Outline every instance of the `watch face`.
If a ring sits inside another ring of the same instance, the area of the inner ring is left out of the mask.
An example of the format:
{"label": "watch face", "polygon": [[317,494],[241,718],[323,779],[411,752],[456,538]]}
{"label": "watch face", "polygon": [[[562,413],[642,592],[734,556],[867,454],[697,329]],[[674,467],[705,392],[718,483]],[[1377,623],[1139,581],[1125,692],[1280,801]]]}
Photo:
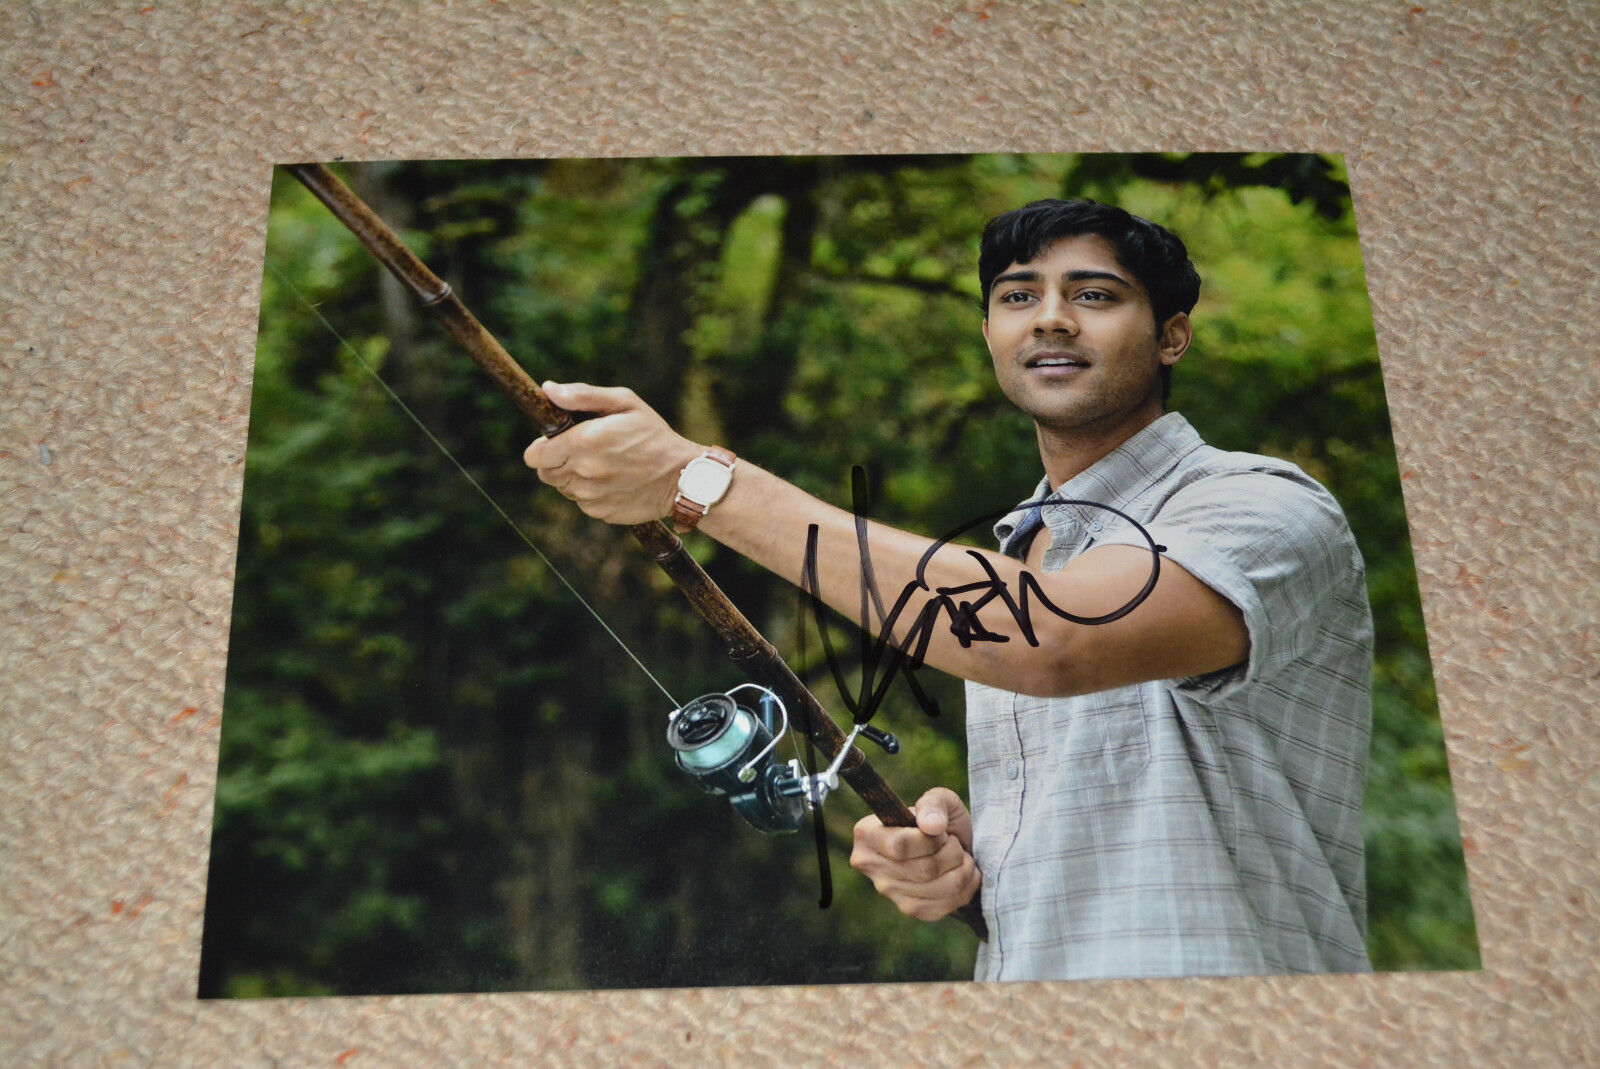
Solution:
{"label": "watch face", "polygon": [[690,463],[679,478],[679,490],[688,499],[702,505],[714,504],[725,492],[731,480],[731,470],[724,465],[708,458],[700,457]]}

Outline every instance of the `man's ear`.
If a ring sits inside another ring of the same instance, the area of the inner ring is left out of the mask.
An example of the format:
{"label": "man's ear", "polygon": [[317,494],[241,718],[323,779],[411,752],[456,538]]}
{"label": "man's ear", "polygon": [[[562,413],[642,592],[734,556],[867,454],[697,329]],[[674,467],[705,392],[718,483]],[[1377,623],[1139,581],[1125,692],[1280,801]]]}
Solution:
{"label": "man's ear", "polygon": [[1192,325],[1187,313],[1179,312],[1170,317],[1162,327],[1158,339],[1158,353],[1161,363],[1168,366],[1176,364],[1190,345],[1193,339]]}
{"label": "man's ear", "polygon": [[987,347],[989,344],[989,327],[987,317],[982,320],[982,324],[981,328],[983,337]]}

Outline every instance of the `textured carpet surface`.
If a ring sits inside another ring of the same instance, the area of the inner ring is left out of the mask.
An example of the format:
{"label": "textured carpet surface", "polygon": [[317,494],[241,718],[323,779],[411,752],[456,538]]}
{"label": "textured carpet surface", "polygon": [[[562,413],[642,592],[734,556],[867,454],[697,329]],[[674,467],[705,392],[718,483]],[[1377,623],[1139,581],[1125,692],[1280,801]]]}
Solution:
{"label": "textured carpet surface", "polygon": [[[1600,723],[1600,392],[1596,385],[1600,7],[1592,3],[1016,3],[757,2],[624,4],[208,2],[38,3],[0,6],[0,1058],[6,1064],[121,1065],[793,1064],[1192,1065],[1564,1065],[1600,1064]],[[198,1003],[194,996],[270,165],[298,159],[951,151],[1332,150],[1347,154],[1402,468],[1483,953],[1482,972],[1354,978],[716,990]]]}

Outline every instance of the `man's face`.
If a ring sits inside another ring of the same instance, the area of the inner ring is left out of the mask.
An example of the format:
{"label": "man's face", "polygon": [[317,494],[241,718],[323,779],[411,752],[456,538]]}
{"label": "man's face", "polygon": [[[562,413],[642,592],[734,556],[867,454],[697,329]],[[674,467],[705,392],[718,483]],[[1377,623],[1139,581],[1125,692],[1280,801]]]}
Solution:
{"label": "man's face", "polygon": [[1027,263],[1014,263],[999,274],[992,286],[983,330],[1002,392],[1036,422],[1042,433],[1113,435],[1134,433],[1161,414],[1159,366],[1177,362],[1189,340],[1187,316],[1175,316],[1158,337],[1147,292],[1118,261],[1109,242],[1098,235],[1080,235],[1056,241]]}

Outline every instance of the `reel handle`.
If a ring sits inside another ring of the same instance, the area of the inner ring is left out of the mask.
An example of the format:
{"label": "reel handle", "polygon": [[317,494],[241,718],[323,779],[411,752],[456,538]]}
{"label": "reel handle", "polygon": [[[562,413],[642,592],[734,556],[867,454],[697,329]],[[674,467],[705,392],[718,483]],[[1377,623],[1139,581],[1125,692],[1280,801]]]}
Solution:
{"label": "reel handle", "polygon": [[897,737],[892,734],[864,724],[860,729],[859,735],[877,744],[888,754],[895,755],[900,751],[901,745]]}

